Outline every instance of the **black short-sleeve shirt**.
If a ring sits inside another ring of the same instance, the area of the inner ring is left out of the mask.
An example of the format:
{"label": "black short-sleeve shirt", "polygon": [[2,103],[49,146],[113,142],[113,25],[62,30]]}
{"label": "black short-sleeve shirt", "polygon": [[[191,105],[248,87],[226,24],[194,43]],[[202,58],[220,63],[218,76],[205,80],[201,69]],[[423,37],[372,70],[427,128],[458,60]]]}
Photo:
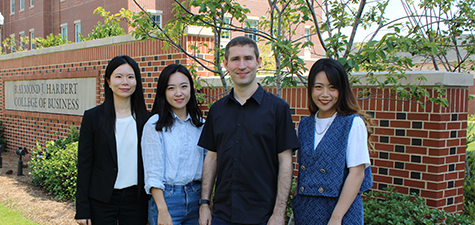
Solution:
{"label": "black short-sleeve shirt", "polygon": [[266,91],[260,85],[255,93],[242,105],[235,99],[233,91],[227,96],[219,100],[211,107],[199,141],[198,145],[212,151],[217,152],[217,179],[214,199],[213,214],[224,220],[236,223],[262,223],[268,220],[272,214],[277,194],[277,182],[279,165],[278,154],[288,149],[299,149],[299,144],[290,112],[289,105],[282,99]]}

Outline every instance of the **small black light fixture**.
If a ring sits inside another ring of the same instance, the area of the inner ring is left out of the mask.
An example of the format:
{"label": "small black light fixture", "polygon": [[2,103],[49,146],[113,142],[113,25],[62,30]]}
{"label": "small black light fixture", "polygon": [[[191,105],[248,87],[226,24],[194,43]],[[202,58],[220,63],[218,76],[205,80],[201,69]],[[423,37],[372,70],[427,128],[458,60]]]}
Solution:
{"label": "small black light fixture", "polygon": [[22,149],[21,147],[19,148],[15,151],[18,156],[19,154],[18,169],[17,176],[23,176],[22,169],[23,169],[23,165],[22,156],[26,155],[28,151],[26,150],[28,149],[24,148]]}

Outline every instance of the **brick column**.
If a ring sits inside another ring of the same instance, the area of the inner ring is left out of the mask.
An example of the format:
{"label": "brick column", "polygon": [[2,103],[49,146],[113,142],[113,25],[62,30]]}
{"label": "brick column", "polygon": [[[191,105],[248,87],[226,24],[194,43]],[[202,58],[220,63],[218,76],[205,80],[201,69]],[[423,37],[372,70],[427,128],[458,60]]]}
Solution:
{"label": "brick column", "polygon": [[[425,71],[424,76],[429,80],[421,85],[429,89],[432,96],[436,95],[435,91],[429,88],[443,83],[447,89],[445,97],[449,103],[449,107],[442,107],[424,99],[424,108],[414,102],[397,100],[396,96],[388,89],[380,90],[374,88],[370,89],[374,95],[367,99],[358,101],[362,108],[374,118],[374,139],[376,151],[371,154],[371,159],[373,166],[373,176],[374,184],[373,189],[380,190],[389,186],[394,186],[398,192],[406,194],[413,193],[418,194],[425,199],[428,206],[439,208],[451,212],[462,213],[465,157],[469,86],[473,85],[473,75],[431,71]],[[409,80],[421,73],[412,73],[408,75]],[[354,91],[361,91],[361,86]]]}

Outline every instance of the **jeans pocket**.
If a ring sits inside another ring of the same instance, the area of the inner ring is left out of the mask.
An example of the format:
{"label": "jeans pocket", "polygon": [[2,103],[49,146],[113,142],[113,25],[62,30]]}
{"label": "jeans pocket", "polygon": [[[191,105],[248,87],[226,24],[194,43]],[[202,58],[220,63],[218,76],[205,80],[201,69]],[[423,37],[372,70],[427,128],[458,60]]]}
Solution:
{"label": "jeans pocket", "polygon": [[192,187],[193,192],[199,195],[201,194],[201,183],[196,183],[198,184],[193,184]]}
{"label": "jeans pocket", "polygon": [[163,191],[164,198],[167,198],[173,195],[173,190],[172,190],[165,188]]}

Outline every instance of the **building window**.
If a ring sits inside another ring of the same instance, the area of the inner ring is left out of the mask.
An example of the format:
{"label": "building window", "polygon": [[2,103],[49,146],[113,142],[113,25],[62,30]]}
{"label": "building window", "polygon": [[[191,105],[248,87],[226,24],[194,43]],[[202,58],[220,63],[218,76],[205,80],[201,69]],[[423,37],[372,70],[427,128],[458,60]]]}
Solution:
{"label": "building window", "polygon": [[304,33],[306,41],[307,42],[311,42],[310,32],[310,28],[305,28],[305,35]]}
{"label": "building window", "polygon": [[[254,30],[257,30],[258,20],[256,19],[249,19],[245,21],[245,27],[249,29],[250,31],[251,32]],[[247,33],[244,35],[254,40],[255,41],[257,41],[257,37],[254,33]]]}
{"label": "building window", "polygon": [[36,49],[35,48],[35,44],[33,42],[34,37],[35,39],[34,29],[32,29],[29,31],[29,35],[30,41],[29,39],[30,43],[30,50]]}
{"label": "building window", "polygon": [[25,32],[20,32],[19,35],[20,46],[20,50],[24,50],[25,48]]}
{"label": "building window", "polygon": [[64,40],[68,40],[68,25],[66,24],[62,24],[61,27],[61,36]]}
{"label": "building window", "polygon": [[75,42],[80,42],[81,40],[81,36],[80,38],[81,32],[81,25],[80,21],[76,21],[75,24]]}
{"label": "building window", "polygon": [[34,7],[34,0],[30,0],[30,8]]}
{"label": "building window", "polygon": [[20,0],[20,11],[23,11],[25,8],[25,0]]}
{"label": "building window", "polygon": [[[230,39],[230,31],[228,30],[222,30],[221,33],[221,38],[224,39]],[[229,17],[225,17],[224,20],[224,26],[225,28],[229,28],[231,26],[227,25],[230,24],[231,19]]]}
{"label": "building window", "polygon": [[11,8],[11,14],[14,14],[15,10],[15,0],[10,0]]}
{"label": "building window", "polygon": [[159,10],[147,10],[147,11],[150,15],[152,19],[155,23],[157,25],[160,27],[162,27],[162,16],[163,12]]}

